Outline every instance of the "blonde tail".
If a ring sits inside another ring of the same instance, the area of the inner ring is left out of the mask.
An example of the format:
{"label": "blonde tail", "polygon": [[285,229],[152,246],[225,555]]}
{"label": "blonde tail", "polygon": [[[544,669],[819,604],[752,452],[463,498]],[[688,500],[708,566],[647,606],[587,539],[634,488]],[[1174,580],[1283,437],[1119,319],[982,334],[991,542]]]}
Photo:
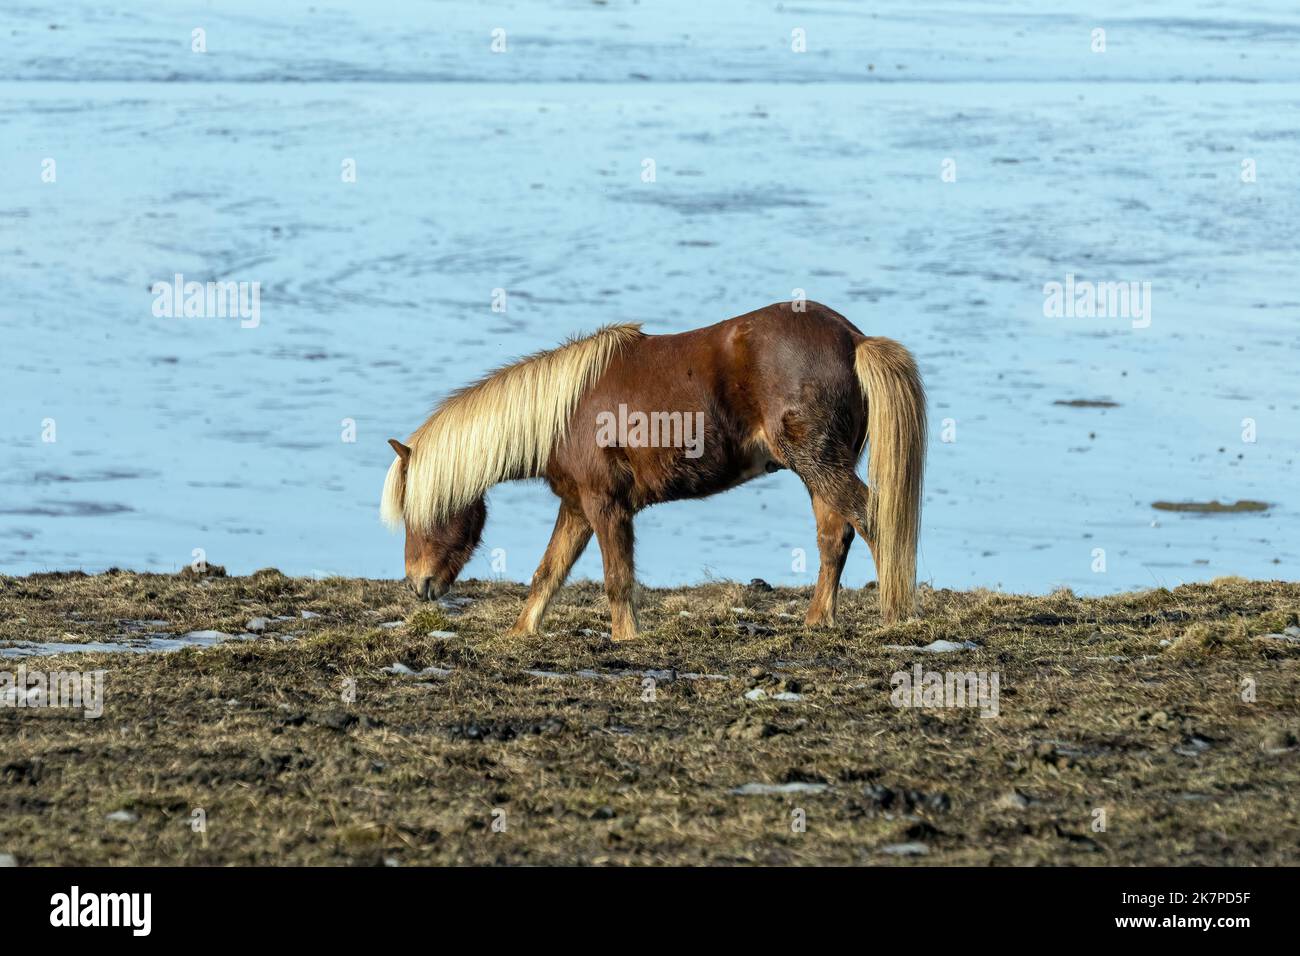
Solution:
{"label": "blonde tail", "polygon": [[884,337],[867,337],[856,346],[855,371],[867,402],[868,476],[873,492],[870,497],[869,514],[875,541],[882,616],[887,623],[907,616],[914,610],[916,591],[916,568],[926,436],[925,390],[912,355],[898,342]]}

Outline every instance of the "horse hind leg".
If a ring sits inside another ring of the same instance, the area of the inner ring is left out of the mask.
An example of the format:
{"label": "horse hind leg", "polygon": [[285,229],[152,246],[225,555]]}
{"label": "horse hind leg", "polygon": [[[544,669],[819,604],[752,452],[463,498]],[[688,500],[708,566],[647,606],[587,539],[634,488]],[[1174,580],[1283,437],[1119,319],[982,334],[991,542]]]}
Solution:
{"label": "horse hind leg", "polygon": [[815,495],[822,497],[834,510],[843,515],[868,545],[879,573],[879,563],[870,507],[872,492],[854,471],[835,471],[824,473],[817,473],[809,477],[801,475]]}
{"label": "horse hind leg", "polygon": [[532,580],[530,591],[523,610],[507,636],[535,635],[552,600],[590,540],[592,529],[581,510],[562,502],[551,539]]}
{"label": "horse hind leg", "polygon": [[817,583],[806,615],[805,624],[810,627],[825,626],[834,626],[840,581],[854,534],[853,525],[823,498],[815,494],[811,498],[817,529],[817,537],[821,564]]}
{"label": "horse hind leg", "polygon": [[[813,497],[815,514],[819,498],[822,506],[842,517],[868,545],[878,572],[879,564],[871,512],[871,491],[856,473],[856,455],[851,444],[834,440],[826,430],[790,420],[788,416],[776,443],[785,462],[804,482]],[[819,436],[819,441],[806,440],[809,435]],[[819,516],[819,548],[822,541]]]}

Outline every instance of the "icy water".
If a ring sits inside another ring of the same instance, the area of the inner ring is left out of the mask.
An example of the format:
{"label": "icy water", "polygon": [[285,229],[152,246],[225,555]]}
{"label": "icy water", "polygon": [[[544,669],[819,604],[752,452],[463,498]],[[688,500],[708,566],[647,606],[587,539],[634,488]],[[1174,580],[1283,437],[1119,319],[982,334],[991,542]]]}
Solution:
{"label": "icy water", "polygon": [[[641,321],[652,334],[690,329],[803,293],[841,311],[866,332],[899,338],[918,355],[932,402],[921,577],[937,586],[1102,592],[1233,575],[1295,577],[1300,527],[1292,501],[1300,436],[1300,189],[1300,13],[1290,4],[1154,4],[1141,15],[988,11],[974,4],[807,5],[514,3],[490,11],[467,3],[321,4],[292,13],[241,0],[114,13],[96,2],[0,9],[0,410],[0,572],[118,566],[168,572],[189,563],[196,548],[235,574],[273,565],[288,573],[400,577],[402,544],[376,517],[391,436],[406,436],[441,396],[504,361],[612,321]],[[652,585],[719,577],[810,584],[818,566],[807,492],[784,472],[707,501],[660,506],[637,519],[639,578]],[[549,535],[556,502],[542,484],[499,486],[482,548],[465,574],[528,579]],[[259,320],[155,317],[153,285],[174,277],[261,283]],[[1046,316],[1044,284],[1074,281],[1151,283],[1144,316]],[[1265,501],[1266,511],[1204,515],[1155,510],[1153,502]],[[845,577],[854,587],[872,575],[866,549],[854,548]],[[600,576],[594,544],[575,574]],[[1094,28],[1106,29],[1106,52],[1092,52]],[[807,53],[790,49],[795,29],[805,30]],[[491,52],[496,27],[505,30],[506,52]]]}

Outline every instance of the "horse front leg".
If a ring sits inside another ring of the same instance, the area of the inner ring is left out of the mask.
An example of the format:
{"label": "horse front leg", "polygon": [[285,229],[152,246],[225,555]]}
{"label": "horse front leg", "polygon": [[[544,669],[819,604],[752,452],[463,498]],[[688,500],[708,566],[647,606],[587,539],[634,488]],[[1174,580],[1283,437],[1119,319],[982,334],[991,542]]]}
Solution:
{"label": "horse front leg", "polygon": [[552,600],[590,540],[592,529],[580,508],[562,502],[549,545],[532,579],[530,591],[523,610],[507,636],[524,636],[536,633]]}
{"label": "horse front leg", "polygon": [[633,599],[634,585],[634,560],[633,514],[631,509],[618,502],[605,500],[583,502],[588,521],[594,529],[603,560],[606,592],[611,612],[611,637],[615,642],[632,640],[638,638],[638,625]]}

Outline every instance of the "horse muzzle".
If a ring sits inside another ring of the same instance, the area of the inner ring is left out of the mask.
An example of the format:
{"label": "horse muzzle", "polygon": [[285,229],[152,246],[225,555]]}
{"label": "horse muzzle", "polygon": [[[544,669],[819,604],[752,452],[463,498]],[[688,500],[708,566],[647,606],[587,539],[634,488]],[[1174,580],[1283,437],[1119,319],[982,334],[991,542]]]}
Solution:
{"label": "horse muzzle", "polygon": [[435,600],[447,592],[449,585],[445,584],[430,576],[412,579],[408,576],[408,583],[418,598],[422,600]]}

